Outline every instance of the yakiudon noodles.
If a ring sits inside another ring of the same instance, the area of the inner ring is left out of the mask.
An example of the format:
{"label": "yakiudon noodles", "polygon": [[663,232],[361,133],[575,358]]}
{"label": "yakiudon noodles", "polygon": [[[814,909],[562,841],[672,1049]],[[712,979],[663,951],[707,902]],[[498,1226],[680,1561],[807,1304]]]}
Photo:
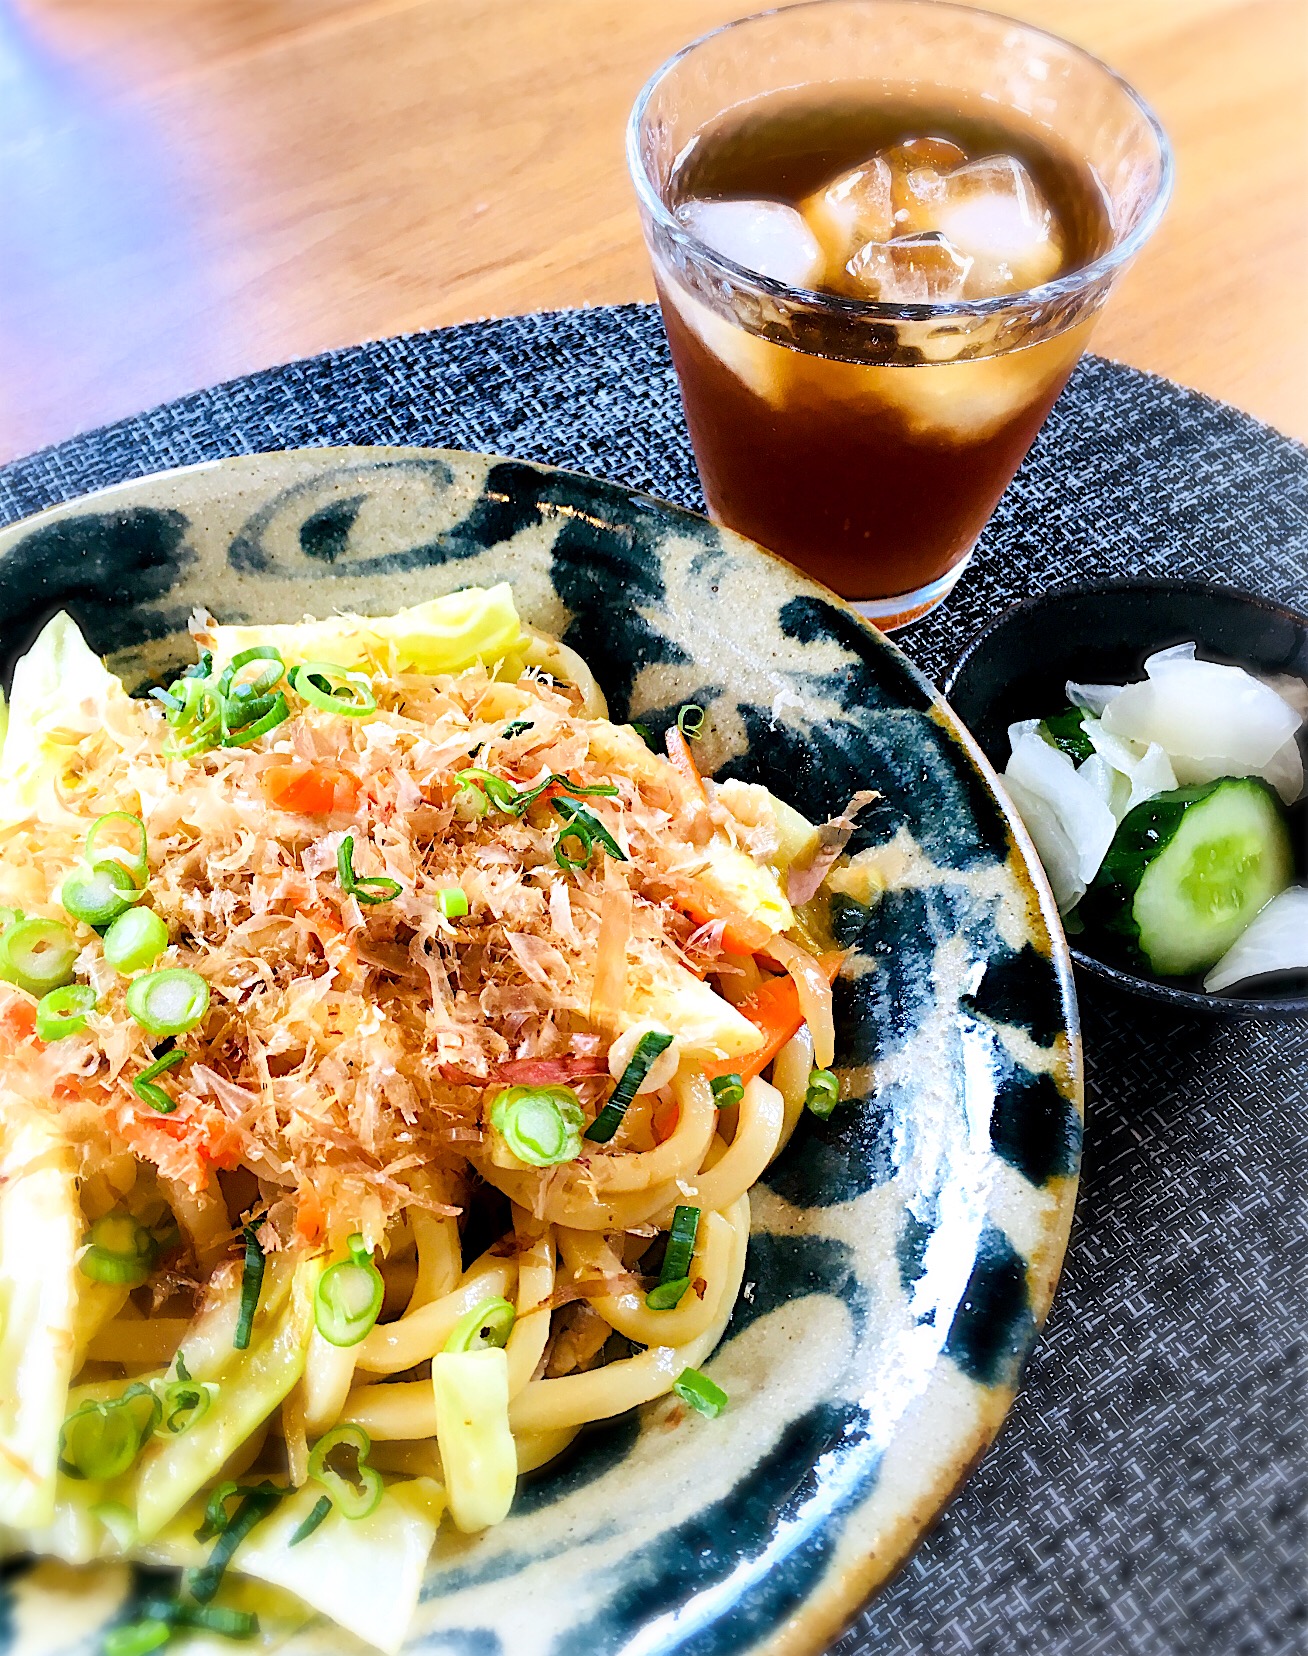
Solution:
{"label": "yakiudon noodles", "polygon": [[583,1426],[668,1394],[710,1418],[729,1400],[703,1368],[724,1332],[743,1279],[752,1187],[806,1109],[828,1115],[837,1101],[831,985],[841,963],[823,919],[856,808],[819,829],[759,785],[702,780],[690,746],[703,710],[685,708],[657,752],[647,731],[612,723],[593,677],[574,652],[521,626],[509,586],[451,594],[391,617],[241,628],[194,618],[198,662],[146,697],[131,697],[60,614],[17,666],[0,760],[0,1522],[8,1547],[78,1562],[121,1558],[179,1567],[176,1587],[109,1636],[116,1656],[142,1656],[184,1629],[252,1636],[255,1615],[232,1600],[240,1576],[274,1584],[383,1649],[401,1643],[441,1523],[474,1533],[507,1517],[519,1475],[557,1456]]}

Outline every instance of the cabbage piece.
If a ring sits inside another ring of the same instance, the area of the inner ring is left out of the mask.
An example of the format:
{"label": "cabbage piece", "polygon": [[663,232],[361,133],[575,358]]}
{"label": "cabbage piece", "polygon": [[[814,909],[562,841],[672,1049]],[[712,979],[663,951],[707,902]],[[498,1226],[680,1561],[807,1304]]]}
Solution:
{"label": "cabbage piece", "polygon": [[[332,1513],[312,1534],[292,1547],[289,1540],[324,1491],[314,1482],[288,1496],[243,1540],[232,1561],[230,1571],[280,1587],[372,1646],[389,1653],[400,1649],[416,1610],[424,1571],[441,1516],[444,1491],[430,1478],[390,1485],[374,1512],[354,1521]],[[210,1548],[197,1546],[193,1536],[202,1516],[203,1503],[197,1499],[153,1540],[131,1554],[157,1566],[188,1567],[201,1562]]]}
{"label": "cabbage piece", "polygon": [[0,823],[20,821],[32,814],[49,791],[48,784],[60,780],[79,742],[104,728],[110,702],[127,699],[122,685],[88,646],[72,617],[61,611],[48,622],[27,652],[15,665],[7,719],[0,749]]}
{"label": "cabbage piece", "polygon": [[1225,776],[1258,776],[1271,781],[1287,804],[1297,797],[1303,786],[1302,765],[1294,737],[1303,719],[1278,693],[1241,668],[1195,659],[1192,643],[1160,652],[1146,660],[1146,680],[1128,685],[1103,708],[1102,724],[1106,733],[1148,745],[1156,742],[1167,753],[1179,784],[1202,783]]}
{"label": "cabbage piece", "polygon": [[1116,830],[1116,818],[1092,780],[1080,775],[1072,760],[1038,734],[1038,721],[1031,720],[1010,726],[1011,757],[1002,778],[1034,842],[1052,886],[1060,911],[1066,913],[1078,902],[1099,869]]}
{"label": "cabbage piece", "polygon": [[1205,977],[1204,988],[1210,992],[1220,992],[1243,980],[1270,973],[1288,971],[1308,971],[1308,888],[1291,886],[1270,901]]}
{"label": "cabbage piece", "polygon": [[392,616],[372,618],[351,615],[287,625],[215,626],[210,630],[215,665],[221,667],[236,654],[255,645],[274,645],[289,665],[318,660],[353,669],[396,673],[455,674],[481,661],[490,666],[506,657],[520,657],[527,647],[509,583],[501,583],[489,589],[469,588],[411,607]]}
{"label": "cabbage piece", "polygon": [[0,1340],[0,1525],[22,1529],[47,1525],[54,1521],[58,1444],[72,1374],[78,1282],[76,1259],[83,1235],[72,1154],[47,1120],[11,1095],[2,1096],[0,1110],[8,1132],[0,1171],[0,1310],[4,1315]]}
{"label": "cabbage piece", "polygon": [[1082,775],[1095,758],[1107,766],[1118,780],[1113,787],[1110,805],[1119,823],[1132,808],[1157,794],[1177,787],[1177,779],[1167,755],[1159,744],[1152,743],[1147,746],[1115,736],[1105,730],[1101,721],[1087,718],[1082,726],[1096,753],[1081,766]]}
{"label": "cabbage piece", "polygon": [[208,1412],[182,1435],[169,1440],[155,1438],[145,1452],[136,1481],[136,1509],[140,1535],[153,1538],[203,1485],[215,1478],[224,1464],[290,1392],[303,1372],[313,1319],[313,1292],[323,1264],[318,1259],[296,1266],[289,1305],[246,1352],[237,1353],[218,1383],[220,1388]]}

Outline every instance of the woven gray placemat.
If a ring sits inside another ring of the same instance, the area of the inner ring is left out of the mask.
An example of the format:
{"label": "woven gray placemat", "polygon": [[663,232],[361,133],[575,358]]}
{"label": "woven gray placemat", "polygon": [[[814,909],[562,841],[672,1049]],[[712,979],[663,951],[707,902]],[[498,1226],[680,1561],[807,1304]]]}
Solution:
{"label": "woven gray placemat", "polygon": [[[1307,1649],[1304,1333],[1308,1147],[1308,1021],[1268,1024],[1181,1018],[1080,983],[1091,1091],[1082,1202],[1060,1294],[1002,1438],[908,1566],[835,1647],[840,1656],[1270,1656]],[[207,390],[0,468],[0,522],[125,478],[234,453],[318,444],[411,443],[490,450],[582,469],[702,509],[663,335],[653,307],[634,305],[485,322],[333,352]],[[1084,360],[987,530],[969,573],[947,602],[899,641],[936,678],[975,629],[1019,597],[1066,579],[1144,572],[1207,578],[1308,608],[1308,452],[1232,409],[1137,371],[1093,358]]]}

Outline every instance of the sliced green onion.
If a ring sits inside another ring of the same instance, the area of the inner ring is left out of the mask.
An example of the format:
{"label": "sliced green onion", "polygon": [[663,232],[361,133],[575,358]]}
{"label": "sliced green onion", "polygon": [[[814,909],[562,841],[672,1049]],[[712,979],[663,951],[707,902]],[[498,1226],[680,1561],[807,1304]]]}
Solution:
{"label": "sliced green onion", "polygon": [[646,1304],[649,1309],[659,1311],[676,1309],[690,1286],[691,1278],[688,1275],[659,1283],[646,1293]]}
{"label": "sliced green onion", "polygon": [[657,751],[657,744],[650,728],[643,723],[632,721],[630,727],[652,751]]}
{"label": "sliced green onion", "polygon": [[15,921],[0,934],[0,976],[39,998],[51,990],[63,987],[72,981],[78,946],[69,928],[59,921],[34,917]]}
{"label": "sliced green onion", "polygon": [[[216,687],[217,694],[226,699],[235,695],[241,699],[254,699],[267,695],[280,681],[286,669],[281,652],[272,646],[253,646],[235,655],[219,677]],[[269,663],[256,676],[233,689],[237,673],[255,661]]]}
{"label": "sliced green onion", "polygon": [[222,724],[222,746],[235,747],[249,745],[276,728],[290,717],[290,710],[284,694],[280,691],[271,697],[263,697],[248,701],[230,698],[223,703]]}
{"label": "sliced green onion", "polygon": [[12,925],[24,918],[23,911],[10,907],[0,906],[0,934]]}
{"label": "sliced green onion", "polygon": [[103,939],[103,951],[106,962],[124,975],[150,967],[168,945],[169,935],[166,923],[154,910],[137,908],[120,914],[109,925]]}
{"label": "sliced green onion", "polygon": [[145,1656],[164,1647],[172,1637],[173,1622],[154,1616],[149,1616],[115,1626],[105,1633],[102,1645],[103,1656]]}
{"label": "sliced green onion", "polygon": [[500,740],[510,740],[534,728],[534,721],[518,719],[512,722],[504,728],[500,734]]}
{"label": "sliced green onion", "polygon": [[210,1495],[205,1508],[202,1524],[195,1534],[195,1539],[204,1542],[223,1532],[228,1526],[231,1516],[228,1510],[228,1501],[249,1491],[243,1491],[235,1480],[227,1480],[217,1486]]}
{"label": "sliced green onion", "polygon": [[76,1480],[109,1481],[128,1471],[157,1424],[161,1404],[146,1385],[134,1382],[117,1400],[85,1402],[65,1419],[59,1435],[58,1469]]}
{"label": "sliced green onion", "polygon": [[675,1207],[659,1281],[665,1283],[679,1279],[688,1273],[698,1232],[701,1214],[698,1207],[679,1205]]}
{"label": "sliced green onion", "polygon": [[575,1159],[580,1153],[585,1115],[575,1092],[566,1085],[549,1086],[513,1086],[502,1090],[493,1101],[489,1117],[491,1125],[514,1156],[531,1166],[542,1167],[558,1165]]}
{"label": "sliced green onion", "polygon": [[440,888],[437,893],[437,905],[442,915],[448,919],[462,918],[469,913],[468,897],[461,887]]}
{"label": "sliced green onion", "polygon": [[245,1247],[241,1293],[237,1324],[233,1340],[234,1349],[241,1350],[248,1348],[265,1270],[265,1259],[257,1237],[257,1227],[248,1223],[244,1228]]}
{"label": "sliced green onion", "polygon": [[73,984],[49,991],[39,1000],[36,1010],[36,1034],[41,1041],[48,1043],[81,1033],[85,1029],[88,1014],[95,1009],[96,999],[94,990],[88,985]]}
{"label": "sliced green onion", "polygon": [[353,717],[362,717],[376,711],[377,703],[367,677],[331,663],[311,662],[293,668],[287,681],[296,694],[320,709]]}
{"label": "sliced green onion", "polygon": [[310,1511],[294,1531],[288,1541],[288,1546],[295,1546],[312,1535],[331,1513],[333,1504],[329,1495],[320,1496]]}
{"label": "sliced green onion", "polygon": [[129,1213],[114,1212],[102,1216],[94,1222],[89,1233],[88,1244],[79,1261],[80,1271],[90,1280],[120,1286],[138,1286],[147,1280],[158,1256],[159,1247],[151,1232]]}
{"label": "sliced green onion", "polygon": [[534,787],[520,791],[507,779],[481,767],[470,766],[456,774],[456,786],[478,790],[485,799],[498,810],[519,817],[551,787],[559,787],[578,797],[615,797],[618,793],[617,786],[610,784],[581,785],[558,773],[552,773]]}
{"label": "sliced green onion", "polygon": [[258,1617],[251,1611],[206,1603],[194,1605],[179,1600],[146,1606],[161,1619],[170,1620],[174,1628],[209,1632],[231,1640],[248,1640],[257,1636],[259,1629]]}
{"label": "sliced green onion", "polygon": [[212,651],[206,649],[202,651],[197,661],[182,669],[179,675],[179,680],[184,681],[195,679],[207,680],[212,674],[214,660]]}
{"label": "sliced green onion", "polygon": [[712,1079],[710,1085],[716,1107],[720,1109],[726,1109],[739,1104],[743,1098],[743,1083],[739,1073],[733,1073]]}
{"label": "sliced green onion", "polygon": [[669,1034],[649,1030],[641,1038],[619,1081],[597,1118],[586,1131],[584,1137],[591,1142],[606,1142],[612,1139],[622,1121],[629,1106],[657,1057],[668,1048],[674,1038]]}
{"label": "sliced green onion", "polygon": [[197,972],[181,968],[168,968],[138,976],[129,985],[126,997],[128,1011],[142,1027],[157,1036],[175,1036],[186,1032],[199,1024],[208,1008],[210,993],[207,983]]}
{"label": "sliced green onion", "polygon": [[673,1392],[683,1401],[708,1418],[715,1418],[722,1414],[728,1403],[728,1395],[702,1372],[692,1368],[686,1368],[672,1387]]}
{"label": "sliced green onion", "polygon": [[[552,805],[566,824],[555,846],[555,860],[566,870],[586,866],[595,843],[599,843],[611,858],[625,862],[629,859],[618,843],[598,819],[574,800],[563,796],[553,798]],[[584,850],[580,857],[567,853],[566,842],[576,840]]]}
{"label": "sliced green onion", "polygon": [[[149,875],[147,834],[143,821],[136,815],[123,811],[113,811],[100,816],[92,825],[87,834],[84,851],[85,862],[92,866],[103,860],[117,860],[135,876],[138,888],[146,885]],[[105,825],[111,823],[129,823],[136,844],[134,853],[125,859],[107,859],[96,856],[96,842]]]}
{"label": "sliced green onion", "polygon": [[71,917],[96,929],[102,929],[127,912],[143,894],[135,882],[132,874],[122,863],[106,858],[80,873],[71,874],[63,882],[58,898]]}
{"label": "sliced green onion", "polygon": [[700,1219],[700,1210],[695,1207],[679,1205],[675,1208],[658,1283],[646,1295],[646,1305],[653,1310],[675,1309],[690,1286],[689,1266],[691,1262]]}
{"label": "sliced green onion", "polygon": [[286,1492],[271,1485],[247,1493],[219,1536],[205,1566],[187,1572],[186,1582],[192,1596],[200,1604],[207,1604],[217,1592],[228,1564],[240,1543],[260,1521],[271,1513]]}
{"label": "sliced green onion", "polygon": [[830,1116],[839,1100],[840,1083],[838,1077],[831,1070],[814,1068],[810,1073],[805,1096],[805,1107],[814,1115],[824,1119]]}
{"label": "sliced green onion", "polygon": [[176,1377],[171,1381],[155,1381],[152,1386],[161,1403],[161,1418],[156,1430],[156,1435],[164,1438],[180,1435],[188,1430],[206,1415],[219,1388],[216,1383],[195,1382],[187,1371],[182,1352],[178,1350],[174,1362]]}
{"label": "sliced green onion", "polygon": [[512,1304],[500,1296],[488,1299],[467,1313],[456,1324],[442,1349],[446,1354],[504,1348],[516,1320],[516,1313]]}
{"label": "sliced green onion", "polygon": [[315,1290],[315,1324],[323,1339],[333,1346],[347,1348],[358,1344],[373,1327],[380,1312],[384,1294],[384,1282],[362,1235],[354,1232],[346,1241],[350,1259],[333,1264],[320,1277]]}
{"label": "sliced green onion", "polygon": [[191,673],[174,683],[171,693],[151,692],[164,702],[166,718],[176,735],[164,748],[165,757],[172,759],[192,758],[214,746],[221,737],[224,702],[208,679]]}
{"label": "sliced green onion", "polygon": [[357,877],[353,867],[354,836],[346,836],[342,841],[338,850],[337,860],[338,878],[342,891],[363,904],[376,905],[391,901],[401,893],[402,887],[397,881],[387,877]]}
{"label": "sliced green onion", "polygon": [[[337,1511],[346,1519],[361,1519],[374,1511],[382,1497],[384,1486],[381,1474],[367,1464],[372,1443],[366,1431],[356,1424],[346,1423],[335,1427],[316,1442],[308,1457],[308,1476],[324,1485]],[[328,1463],[338,1451],[345,1451],[346,1470],[341,1472]],[[349,1465],[352,1450],[353,1466]]]}
{"label": "sliced green onion", "polygon": [[689,740],[696,740],[702,732],[706,717],[704,708],[692,703],[681,706],[677,716],[677,727],[681,734]]}
{"label": "sliced green onion", "polygon": [[161,1087],[155,1084],[156,1077],[184,1061],[186,1056],[184,1052],[175,1049],[156,1059],[132,1081],[132,1087],[138,1098],[162,1115],[171,1114],[177,1109],[176,1101]]}

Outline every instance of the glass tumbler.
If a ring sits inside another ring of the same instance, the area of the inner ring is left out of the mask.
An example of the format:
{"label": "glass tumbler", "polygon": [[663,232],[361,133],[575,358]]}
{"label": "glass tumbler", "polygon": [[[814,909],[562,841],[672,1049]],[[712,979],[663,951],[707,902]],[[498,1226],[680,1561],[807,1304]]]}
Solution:
{"label": "glass tumbler", "polygon": [[[684,48],[654,74],[635,103],[627,131],[628,157],[700,477],[712,517],[800,565],[886,629],[904,625],[936,605],[957,581],[984,526],[1062,389],[1114,284],[1158,224],[1170,190],[1172,167],[1168,141],[1148,107],[1119,76],[1080,48],[1014,20],[937,0],[810,0],[728,24]],[[776,95],[997,110],[1037,141],[1084,164],[1102,198],[1106,226],[1097,257],[1037,286],[997,297],[905,305],[792,287],[752,271],[699,240],[676,216],[677,169],[706,132]]]}

